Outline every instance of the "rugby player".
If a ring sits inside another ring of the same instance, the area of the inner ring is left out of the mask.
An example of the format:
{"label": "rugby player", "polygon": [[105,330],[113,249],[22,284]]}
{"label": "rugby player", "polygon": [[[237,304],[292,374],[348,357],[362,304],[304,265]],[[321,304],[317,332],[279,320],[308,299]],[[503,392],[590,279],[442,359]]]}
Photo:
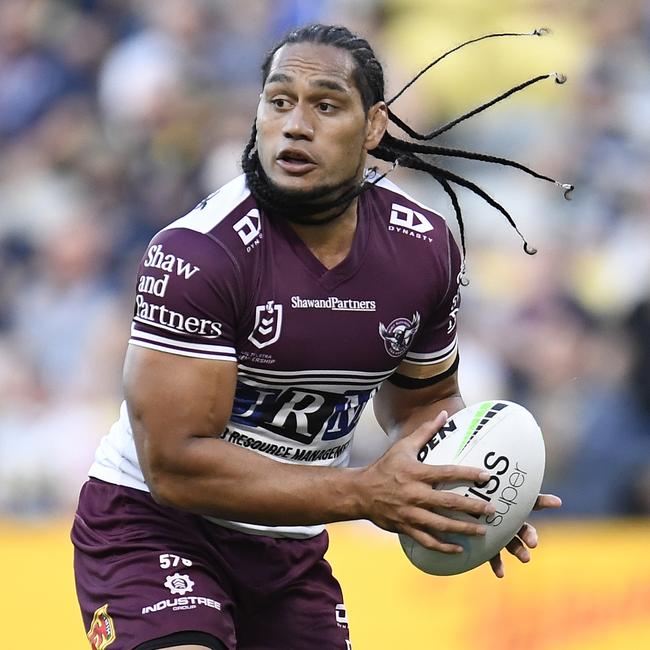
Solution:
{"label": "rugby player", "polygon": [[[72,533],[77,592],[88,637],[94,649],[350,649],[343,594],[324,557],[328,542],[324,523],[365,518],[385,530],[406,533],[426,547],[448,553],[462,552],[461,546],[443,541],[440,534],[483,535],[485,527],[434,513],[440,507],[479,516],[494,511],[488,503],[434,489],[442,481],[482,482],[489,476],[476,467],[426,466],[417,461],[418,452],[449,415],[464,407],[457,383],[458,351],[456,324],[463,257],[442,217],[408,196],[388,179],[366,169],[366,155],[431,172],[448,194],[459,177],[426,163],[405,142],[387,134],[388,121],[396,119],[385,102],[383,72],[368,42],[341,27],[314,25],[293,31],[271,51],[263,66],[263,86],[254,127],[243,157],[244,173],[157,234],[145,252],[140,268],[131,337],[124,370],[126,399],[117,422],[102,441],[82,491]],[[365,468],[347,468],[351,441],[360,414],[372,397],[379,423],[395,443],[384,456]],[[527,524],[506,548],[524,563],[537,542],[536,529]],[[558,507],[558,497],[540,494],[537,507]],[[500,556],[491,563],[498,577],[504,574]]]}

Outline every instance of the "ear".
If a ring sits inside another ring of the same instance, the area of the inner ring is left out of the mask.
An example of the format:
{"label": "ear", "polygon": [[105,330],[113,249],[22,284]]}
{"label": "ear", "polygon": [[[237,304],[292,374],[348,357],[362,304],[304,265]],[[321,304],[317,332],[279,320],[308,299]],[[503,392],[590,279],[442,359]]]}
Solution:
{"label": "ear", "polygon": [[387,129],[388,121],[388,115],[386,103],[381,100],[369,108],[367,116],[366,133],[366,138],[364,144],[364,148],[369,151],[377,147]]}

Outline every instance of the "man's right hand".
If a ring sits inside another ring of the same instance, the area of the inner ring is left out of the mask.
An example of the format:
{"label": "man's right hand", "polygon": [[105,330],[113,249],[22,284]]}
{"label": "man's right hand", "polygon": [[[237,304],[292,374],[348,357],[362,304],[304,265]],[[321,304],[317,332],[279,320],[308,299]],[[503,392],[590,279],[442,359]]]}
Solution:
{"label": "man's right hand", "polygon": [[462,547],[455,544],[442,542],[440,533],[449,533],[471,535],[484,535],[487,527],[475,523],[453,519],[440,512],[446,510],[467,513],[476,517],[494,512],[494,506],[481,500],[466,497],[436,488],[438,484],[459,482],[471,485],[489,480],[490,474],[482,469],[472,467],[451,465],[426,465],[417,460],[418,452],[447,421],[447,414],[444,410],[433,421],[422,424],[411,434],[398,441],[379,459],[363,471],[362,492],[366,517],[378,526],[392,532],[404,533],[426,548],[447,553],[458,553],[463,551]]}

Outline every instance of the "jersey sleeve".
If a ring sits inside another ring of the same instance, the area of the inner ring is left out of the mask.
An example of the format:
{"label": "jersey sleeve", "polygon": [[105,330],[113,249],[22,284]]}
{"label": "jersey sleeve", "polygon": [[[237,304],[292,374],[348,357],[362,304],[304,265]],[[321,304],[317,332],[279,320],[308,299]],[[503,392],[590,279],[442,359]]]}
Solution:
{"label": "jersey sleeve", "polygon": [[235,334],[238,311],[237,295],[242,295],[239,285],[241,275],[237,269],[236,261],[220,243],[209,235],[184,228],[170,228],[162,231],[151,241],[140,264],[131,333],[129,344],[183,356],[236,362]]}
{"label": "jersey sleeve", "polygon": [[462,259],[460,251],[450,231],[447,228],[447,239],[444,254],[440,256],[435,269],[440,282],[442,297],[438,299],[431,313],[422,317],[422,323],[408,351],[396,371],[388,380],[395,385],[405,388],[418,388],[431,385],[451,375],[457,370],[459,359],[457,329],[457,317],[460,305],[460,282],[462,270]]}

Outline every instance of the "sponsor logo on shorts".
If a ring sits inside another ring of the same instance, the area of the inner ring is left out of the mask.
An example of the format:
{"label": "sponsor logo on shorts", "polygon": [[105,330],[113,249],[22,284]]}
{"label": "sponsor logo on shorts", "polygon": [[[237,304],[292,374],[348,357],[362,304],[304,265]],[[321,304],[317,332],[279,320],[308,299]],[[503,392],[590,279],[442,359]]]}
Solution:
{"label": "sponsor logo on shorts", "polygon": [[169,609],[173,611],[178,611],[195,609],[199,606],[208,607],[220,611],[221,609],[221,603],[210,598],[198,596],[185,596],[172,599],[165,599],[151,605],[143,607],[141,613],[144,615],[158,612]]}
{"label": "sponsor logo on shorts", "polygon": [[394,320],[387,326],[380,322],[379,327],[379,333],[384,342],[387,353],[393,357],[400,357],[408,350],[416,333],[420,323],[420,316],[417,310],[411,319],[403,318],[398,318]]}
{"label": "sponsor logo on shorts", "polygon": [[116,637],[114,624],[112,619],[107,610],[109,604],[105,604],[94,612],[93,620],[87,633],[87,637],[90,642],[92,650],[105,650],[109,645],[115,641]]}
{"label": "sponsor logo on shorts", "polygon": [[344,604],[337,604],[335,610],[336,620],[338,627],[348,627],[348,621],[346,609]]}
{"label": "sponsor logo on shorts", "polygon": [[[164,585],[171,593],[179,595],[181,597],[163,599],[150,605],[145,606],[141,609],[142,614],[149,614],[158,612],[169,609],[173,611],[192,610],[200,606],[207,607],[220,611],[221,609],[221,603],[211,598],[203,596],[186,596],[185,594],[192,592],[195,585],[194,581],[186,574],[175,573],[166,577]],[[167,564],[170,557],[174,558],[179,557],[172,555],[161,555],[161,564]]]}
{"label": "sponsor logo on shorts", "polygon": [[175,574],[167,576],[164,586],[168,588],[172,594],[184,595],[193,591],[194,583],[188,575],[182,575],[176,572]]}
{"label": "sponsor logo on shorts", "polygon": [[168,569],[171,567],[176,567],[182,564],[187,567],[191,567],[193,564],[191,560],[182,557],[175,554],[168,553],[164,553],[159,555],[159,563],[161,569]]}
{"label": "sponsor logo on shorts", "polygon": [[274,343],[279,339],[281,331],[283,314],[283,306],[271,300],[262,305],[256,306],[256,320],[253,330],[248,338],[256,347],[261,349]]}

